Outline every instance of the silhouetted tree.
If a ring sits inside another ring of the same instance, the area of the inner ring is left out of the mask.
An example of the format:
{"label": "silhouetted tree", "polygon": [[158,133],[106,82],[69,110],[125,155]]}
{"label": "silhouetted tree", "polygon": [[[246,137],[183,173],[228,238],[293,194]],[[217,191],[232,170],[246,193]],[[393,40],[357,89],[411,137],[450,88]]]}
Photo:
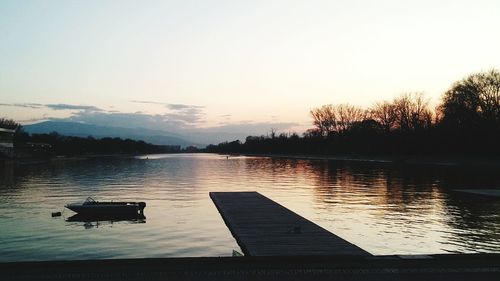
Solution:
{"label": "silhouetted tree", "polygon": [[397,119],[396,107],[393,103],[386,101],[382,102],[377,102],[370,110],[371,118],[377,122],[383,127],[386,132],[388,132],[395,128]]}
{"label": "silhouetted tree", "polygon": [[443,97],[443,102],[440,108],[443,115],[443,125],[457,129],[464,128],[471,128],[479,125],[494,126],[498,126],[500,122],[500,72],[494,69],[486,72],[474,73],[463,79],[454,83],[450,89],[446,91]]}
{"label": "silhouetted tree", "polygon": [[324,105],[320,107],[311,109],[310,114],[313,119],[313,123],[316,127],[318,131],[320,136],[326,136],[333,132],[338,130],[337,125],[337,119],[334,106],[331,104],[327,104],[329,105]]}
{"label": "silhouetted tree", "polygon": [[343,133],[350,129],[354,123],[360,122],[364,120],[366,116],[366,111],[360,107],[347,104],[339,104],[334,107],[336,112],[338,132]]}
{"label": "silhouetted tree", "polygon": [[12,119],[2,118],[0,118],[0,128],[8,129],[12,129],[13,130],[17,129],[21,127],[21,125]]}
{"label": "silhouetted tree", "polygon": [[[348,154],[352,153],[373,154],[421,155],[450,154],[464,156],[500,157],[500,77],[500,73],[495,70],[483,73],[474,74],[456,83],[446,92],[437,112],[429,107],[429,103],[422,93],[404,93],[393,100],[376,103],[368,110],[347,104],[325,105],[310,110],[314,128],[308,129],[301,138],[295,134],[278,134],[273,129],[270,136],[248,136],[244,144],[237,141],[206,147],[208,152],[264,153]],[[456,129],[450,131],[449,126]]]}
{"label": "silhouetted tree", "polygon": [[394,100],[393,104],[395,108],[396,118],[396,123],[401,131],[415,131],[420,129],[429,128],[432,122],[432,113],[429,108],[429,104],[427,100],[425,100],[422,93],[405,93],[398,97]]}
{"label": "silhouetted tree", "polygon": [[321,107],[312,109],[310,113],[313,118],[313,123],[319,131],[323,136],[327,136],[334,132],[340,133],[341,134],[347,131],[351,127],[353,123],[362,121],[366,116],[366,111],[360,107],[347,104],[341,104],[335,105],[329,104]]}
{"label": "silhouetted tree", "polygon": [[180,146],[155,145],[139,141],[127,139],[105,137],[105,138],[98,139],[90,136],[85,138],[60,135],[56,132],[45,134],[34,134],[30,135],[24,132],[15,136],[15,140],[18,145],[18,149],[23,150],[23,153],[31,154],[34,146],[51,147],[44,152],[50,155],[77,155],[100,154],[135,154],[158,153],[171,153],[180,152]]}

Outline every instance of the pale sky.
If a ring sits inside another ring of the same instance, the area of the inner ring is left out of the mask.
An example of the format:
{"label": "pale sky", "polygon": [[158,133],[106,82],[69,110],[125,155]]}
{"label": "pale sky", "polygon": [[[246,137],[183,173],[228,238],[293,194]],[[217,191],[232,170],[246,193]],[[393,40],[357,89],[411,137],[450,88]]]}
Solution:
{"label": "pale sky", "polygon": [[138,124],[154,119],[153,123],[143,126],[175,131],[176,126],[194,128],[220,127],[234,130],[235,126],[260,125],[264,134],[272,127],[287,130],[299,130],[311,122],[308,112],[311,108],[330,103],[349,103],[366,107],[380,100],[391,99],[404,92],[422,91],[434,104],[451,84],[471,73],[500,67],[500,1],[421,0],[327,1],[233,1],[12,1],[0,0],[0,117],[9,117],[25,123],[43,119],[71,117],[82,122],[90,122],[104,116],[120,125],[119,117],[139,115]]}

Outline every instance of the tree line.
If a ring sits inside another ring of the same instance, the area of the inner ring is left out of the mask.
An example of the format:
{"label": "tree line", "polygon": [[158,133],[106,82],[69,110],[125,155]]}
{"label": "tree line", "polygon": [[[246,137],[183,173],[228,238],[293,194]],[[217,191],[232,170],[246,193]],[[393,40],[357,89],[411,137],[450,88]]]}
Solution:
{"label": "tree line", "polygon": [[16,129],[20,128],[20,124],[15,121],[11,119],[5,118],[0,118],[0,128],[8,129],[12,130],[16,130]]}
{"label": "tree line", "polygon": [[16,150],[22,151],[29,154],[34,151],[40,152],[41,149],[47,156],[66,155],[90,155],[133,154],[173,153],[180,152],[180,146],[155,145],[141,141],[136,140],[107,137],[101,138],[95,138],[91,136],[85,137],[64,136],[54,132],[47,134],[29,134],[22,132],[18,132],[13,139],[16,146]]}
{"label": "tree line", "polygon": [[273,131],[265,136],[248,136],[243,143],[238,140],[207,146],[206,152],[233,153],[282,153],[331,154],[349,153],[366,154],[426,154],[430,155],[445,154],[496,157],[500,156],[500,71],[494,69],[484,72],[474,73],[452,84],[442,96],[440,104],[433,108],[422,93],[404,93],[392,100],[381,101],[368,108],[347,104],[328,104],[310,110],[313,127],[300,136],[295,133],[277,133]]}
{"label": "tree line", "polygon": [[20,124],[11,119],[4,118],[0,118],[0,128],[12,129],[16,131],[13,138],[15,155],[21,158],[63,156],[90,155],[137,154],[172,153],[183,152],[180,146],[176,145],[154,145],[140,140],[136,140],[107,137],[101,138],[95,138],[91,136],[85,137],[64,136],[54,132],[46,134],[29,134],[23,131]]}

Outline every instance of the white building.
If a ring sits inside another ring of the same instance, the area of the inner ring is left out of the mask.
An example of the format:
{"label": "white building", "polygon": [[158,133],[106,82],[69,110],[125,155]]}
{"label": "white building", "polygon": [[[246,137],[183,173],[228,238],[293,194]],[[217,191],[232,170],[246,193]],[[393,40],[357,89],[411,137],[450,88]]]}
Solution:
{"label": "white building", "polygon": [[14,146],[13,142],[15,130],[10,129],[0,128],[0,156],[14,157]]}

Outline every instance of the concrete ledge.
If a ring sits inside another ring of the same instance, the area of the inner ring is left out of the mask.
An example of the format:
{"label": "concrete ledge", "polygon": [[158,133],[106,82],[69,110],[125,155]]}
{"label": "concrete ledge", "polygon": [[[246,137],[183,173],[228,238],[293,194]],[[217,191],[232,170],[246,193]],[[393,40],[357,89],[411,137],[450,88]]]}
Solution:
{"label": "concrete ledge", "polygon": [[409,280],[500,280],[500,254],[461,254],[459,255],[429,255],[427,259],[393,256],[354,257],[350,256],[342,257],[235,257],[142,259],[73,261],[24,262],[0,263],[0,271],[2,275],[2,280],[250,280]]}

